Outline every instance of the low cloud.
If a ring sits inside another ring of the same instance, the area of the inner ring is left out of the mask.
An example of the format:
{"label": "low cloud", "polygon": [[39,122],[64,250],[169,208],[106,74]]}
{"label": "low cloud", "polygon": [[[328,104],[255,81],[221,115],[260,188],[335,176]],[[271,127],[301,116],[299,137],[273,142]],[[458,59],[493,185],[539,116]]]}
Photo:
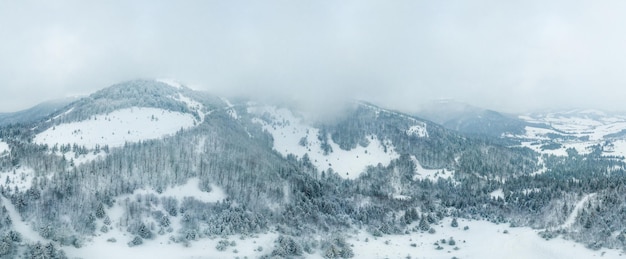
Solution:
{"label": "low cloud", "polygon": [[491,1],[298,1],[230,1],[226,2],[198,1],[171,2],[147,1],[108,1],[96,4],[77,1],[44,2],[6,1],[0,3],[0,83],[0,111],[19,110],[48,99],[92,92],[118,82],[138,78],[174,78],[208,91],[226,95],[242,94],[300,104],[309,109],[330,109],[345,100],[362,99],[391,108],[410,111],[429,100],[451,98],[478,106],[512,112],[549,108],[590,107],[612,110],[626,110],[620,90],[626,79],[621,69],[626,66],[626,28],[626,17],[620,12],[626,4],[620,1],[587,2],[555,1],[526,1],[522,3]]}

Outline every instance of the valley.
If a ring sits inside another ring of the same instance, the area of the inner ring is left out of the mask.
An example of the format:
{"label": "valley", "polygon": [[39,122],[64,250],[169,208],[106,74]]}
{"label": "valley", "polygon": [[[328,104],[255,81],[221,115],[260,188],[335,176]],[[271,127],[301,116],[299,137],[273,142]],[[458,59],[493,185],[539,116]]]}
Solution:
{"label": "valley", "polygon": [[[468,113],[447,113],[447,122],[439,124],[415,115],[387,109],[362,101],[352,101],[345,112],[331,121],[316,120],[306,111],[242,97],[221,97],[193,90],[172,80],[133,80],[114,85],[56,109],[35,122],[0,127],[0,189],[4,208],[0,213],[0,258],[34,258],[43,253],[50,258],[95,258],[93,254],[119,258],[155,257],[168,258],[480,258],[621,258],[626,245],[626,191],[625,162],[626,142],[626,116],[583,110],[579,111],[508,115],[473,109]],[[487,118],[494,127],[481,136],[477,131]]]}

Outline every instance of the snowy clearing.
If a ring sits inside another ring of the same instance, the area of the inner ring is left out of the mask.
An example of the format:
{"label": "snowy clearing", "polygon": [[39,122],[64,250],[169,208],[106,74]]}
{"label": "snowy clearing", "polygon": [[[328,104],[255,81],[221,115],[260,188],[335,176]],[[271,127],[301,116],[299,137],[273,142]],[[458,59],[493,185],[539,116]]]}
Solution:
{"label": "snowy clearing", "polygon": [[368,136],[369,144],[366,148],[359,145],[355,148],[350,150],[343,150],[329,136],[325,136],[332,151],[325,155],[321,147],[321,142],[318,137],[320,130],[305,124],[302,118],[298,118],[287,109],[278,109],[271,107],[250,107],[249,112],[254,114],[261,115],[266,114],[271,117],[271,122],[259,119],[253,119],[255,123],[261,124],[264,130],[268,131],[273,136],[274,142],[274,149],[283,155],[293,154],[301,158],[307,153],[311,162],[321,171],[326,171],[331,168],[342,177],[350,179],[358,178],[360,174],[364,172],[368,166],[375,166],[380,163],[386,166],[393,160],[399,157],[390,141],[386,140],[380,140],[375,136]]}
{"label": "snowy clearing", "polygon": [[[595,251],[586,248],[581,244],[559,238],[544,240],[538,235],[538,231],[530,228],[511,228],[507,225],[493,223],[485,221],[472,221],[464,219],[458,219],[459,228],[450,227],[451,218],[443,219],[442,225],[432,225],[436,232],[434,234],[415,232],[408,235],[387,235],[380,237],[375,237],[365,231],[361,231],[347,241],[354,245],[355,258],[408,258],[434,258],[449,259],[454,257],[459,258],[492,258],[496,259],[505,258],[549,258],[553,259],[590,258],[623,258],[622,253],[617,250],[602,249]],[[454,239],[455,245],[449,245],[450,237]],[[469,230],[463,230],[466,225]],[[447,240],[444,244],[441,239]],[[438,245],[441,249],[437,250]]]}
{"label": "snowy clearing", "polygon": [[195,199],[203,202],[210,203],[221,201],[227,198],[227,196],[223,190],[219,187],[211,184],[211,192],[206,192],[199,189],[200,183],[199,178],[192,178],[187,180],[185,184],[169,188],[160,193],[153,190],[139,189],[134,191],[133,194],[143,194],[141,195],[153,194],[160,198],[161,197],[171,197],[175,198],[181,202],[187,197],[191,197]]}
{"label": "snowy clearing", "polygon": [[576,205],[568,217],[566,221],[562,224],[561,228],[565,229],[570,227],[574,224],[576,219],[586,203],[588,202],[590,198],[592,198],[597,194],[593,193],[592,194],[588,194],[583,197]]}
{"label": "snowy clearing", "polygon": [[490,193],[490,197],[493,199],[497,199],[499,198],[504,200],[504,194],[503,189],[499,188],[501,189],[497,189]]}
{"label": "snowy clearing", "polygon": [[8,144],[4,142],[3,143],[0,139],[0,156],[2,156],[8,154],[10,152],[10,148]]}
{"label": "snowy clearing", "polygon": [[[116,229],[104,234],[93,238],[91,242],[86,243],[83,247],[78,249],[73,247],[61,247],[65,251],[69,258],[78,258],[103,259],[116,258],[123,259],[152,258],[175,259],[185,259],[236,258],[257,258],[263,255],[271,252],[278,234],[270,233],[258,235],[252,237],[228,236],[225,238],[230,242],[234,241],[237,245],[227,247],[226,251],[218,251],[216,247],[222,238],[209,239],[207,238],[189,242],[189,246],[185,247],[182,243],[175,243],[170,240],[170,235],[157,235],[155,239],[151,240],[145,240],[143,244],[134,247],[130,247],[126,244],[133,238],[129,234],[123,233]],[[258,247],[262,247],[262,251],[258,251]],[[116,242],[111,242],[113,238]]]}
{"label": "snowy clearing", "polygon": [[415,174],[413,177],[413,181],[420,180],[424,180],[428,179],[434,182],[436,182],[438,178],[446,179],[450,178],[451,180],[453,177],[454,172],[446,170],[447,169],[427,169],[423,168],[419,162],[415,157],[416,156],[411,156],[412,161],[415,166]]}
{"label": "snowy clearing", "polygon": [[31,187],[34,174],[34,169],[27,167],[19,167],[8,171],[0,172],[0,184],[6,188],[9,188],[14,191],[16,187],[21,191],[27,190]]}
{"label": "snowy clearing", "polygon": [[9,216],[11,219],[14,230],[20,233],[25,240],[31,242],[39,242],[43,243],[50,242],[45,239],[39,235],[39,233],[32,229],[32,227],[27,223],[23,221],[21,216],[18,212],[15,207],[10,201],[10,200],[3,196],[0,196],[1,201],[3,206],[7,209]]}
{"label": "snowy clearing", "polygon": [[416,125],[412,126],[406,131],[407,135],[411,136],[424,137],[428,137],[428,133],[426,129],[425,124],[421,125]]}
{"label": "snowy clearing", "polygon": [[121,109],[107,114],[97,115],[88,120],[62,124],[49,128],[35,137],[34,142],[40,144],[46,144],[50,146],[57,144],[75,144],[93,149],[96,145],[114,147],[121,147],[127,142],[137,142],[145,140],[156,139],[161,138],[168,135],[175,134],[178,130],[192,127],[195,123],[195,119],[192,115],[183,113],[154,108],[136,108]]}

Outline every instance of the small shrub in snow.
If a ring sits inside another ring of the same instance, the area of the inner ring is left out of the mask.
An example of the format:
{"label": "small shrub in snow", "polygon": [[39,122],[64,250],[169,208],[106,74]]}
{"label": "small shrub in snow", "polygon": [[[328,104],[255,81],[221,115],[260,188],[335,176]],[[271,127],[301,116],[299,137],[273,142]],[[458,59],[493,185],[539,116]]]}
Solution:
{"label": "small shrub in snow", "polygon": [[454,228],[458,227],[458,223],[456,218],[453,218],[451,223],[451,227],[455,227]]}
{"label": "small shrub in snow", "polygon": [[128,246],[131,247],[137,246],[143,244],[143,239],[141,237],[137,236],[135,236],[133,240],[128,243]]}
{"label": "small shrub in snow", "polygon": [[227,240],[220,240],[217,245],[216,248],[219,251],[225,251],[229,245],[231,243]]}
{"label": "small shrub in snow", "polygon": [[462,229],[465,230],[469,230],[469,226],[466,226]]}

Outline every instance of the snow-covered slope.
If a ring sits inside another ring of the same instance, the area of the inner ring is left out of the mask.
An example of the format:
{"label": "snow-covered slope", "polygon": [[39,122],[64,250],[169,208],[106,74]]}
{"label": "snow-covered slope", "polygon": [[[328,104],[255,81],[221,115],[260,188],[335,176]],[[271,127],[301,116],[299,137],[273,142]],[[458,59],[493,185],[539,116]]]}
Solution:
{"label": "snow-covered slope", "polygon": [[10,148],[8,144],[4,142],[3,143],[0,139],[0,156],[7,154],[9,151],[10,153]]}
{"label": "snow-covered slope", "polygon": [[[348,240],[354,247],[355,258],[439,258],[443,259],[456,258],[518,258],[522,259],[535,258],[569,259],[574,258],[623,258],[622,252],[618,250],[604,249],[596,251],[588,249],[581,244],[559,238],[544,240],[537,234],[538,230],[525,227],[513,228],[503,224],[495,224],[490,222],[458,219],[459,227],[450,227],[451,218],[443,219],[442,225],[433,226],[435,233],[413,233],[405,235],[393,235],[378,237],[374,237],[364,231],[358,233]],[[450,239],[454,240],[454,244],[450,246]],[[468,229],[464,230],[467,225]]]}
{"label": "snow-covered slope", "polygon": [[[369,145],[364,147],[359,145],[355,148],[350,150],[344,150],[328,136],[320,136],[320,129],[307,124],[303,118],[297,116],[287,109],[268,106],[262,106],[260,107],[249,107],[248,112],[264,118],[262,119],[255,118],[254,122],[261,124],[263,128],[273,136],[274,142],[274,149],[285,156],[292,154],[300,158],[307,155],[312,163],[321,171],[327,171],[331,168],[341,176],[345,178],[353,179],[358,177],[369,166],[375,166],[380,163],[384,165],[388,165],[393,160],[399,157],[390,141],[386,140],[381,140],[374,136],[368,136],[369,141]],[[322,142],[319,138],[327,138],[330,146],[330,152],[325,152],[322,148]],[[425,130],[416,130],[416,134],[426,135]]]}
{"label": "snow-covered slope", "polygon": [[135,142],[146,140],[159,138],[176,133],[178,130],[188,128],[194,126],[196,122],[193,115],[154,108],[146,108],[138,107],[118,110],[108,114],[95,115],[92,119],[76,122],[61,124],[48,129],[36,135],[34,142],[40,144],[46,144],[50,146],[66,144],[75,144],[89,148],[93,148],[97,145],[101,146],[108,145],[111,147],[118,147],[122,146],[127,142]]}
{"label": "snow-covered slope", "polygon": [[579,154],[585,154],[592,151],[592,146],[601,145],[605,154],[611,154],[622,155],[626,153],[621,151],[626,149],[621,144],[626,136],[626,116],[619,114],[611,114],[595,110],[573,110],[571,111],[559,112],[537,113],[519,116],[519,118],[533,124],[551,125],[549,128],[545,128],[530,126],[525,126],[525,133],[517,135],[513,134],[506,134],[505,137],[522,140],[522,146],[528,147],[540,153],[563,156],[567,155],[566,149],[571,148],[575,149]]}
{"label": "snow-covered slope", "polygon": [[434,182],[436,182],[438,178],[442,178],[446,179],[448,178],[452,179],[453,177],[453,172],[450,171],[446,169],[426,169],[422,167],[422,166],[419,162],[415,157],[416,156],[411,156],[411,159],[415,166],[415,174],[413,178],[413,180],[423,180],[428,179]]}

